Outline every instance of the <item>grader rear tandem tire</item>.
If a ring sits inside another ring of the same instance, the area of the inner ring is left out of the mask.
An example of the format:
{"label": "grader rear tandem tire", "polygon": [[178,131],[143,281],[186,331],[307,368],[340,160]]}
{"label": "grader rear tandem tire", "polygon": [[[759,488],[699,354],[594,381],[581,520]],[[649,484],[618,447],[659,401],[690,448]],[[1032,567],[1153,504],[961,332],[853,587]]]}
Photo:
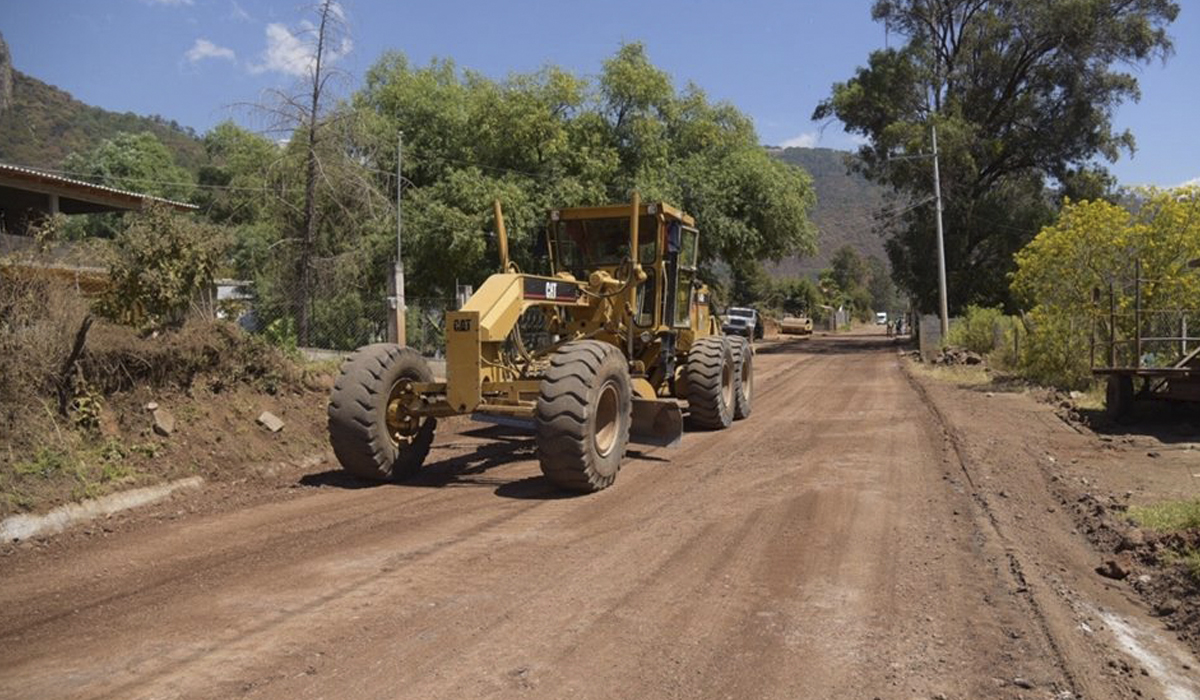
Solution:
{"label": "grader rear tandem tire", "polygon": [[753,351],[750,343],[745,337],[730,337],[732,347],[735,371],[738,373],[738,377],[733,420],[743,420],[751,415],[754,383],[753,366]]}
{"label": "grader rear tandem tire", "polygon": [[608,487],[615,479],[627,446],[632,416],[632,388],[624,355],[614,345],[594,340],[581,340],[565,344],[552,355],[550,367],[542,379],[535,413],[537,450],[542,473],[553,483],[561,488],[581,492],[594,492]]}
{"label": "grader rear tandem tire", "polygon": [[436,426],[436,419],[413,419],[405,426],[389,425],[387,417],[388,404],[406,382],[433,382],[433,375],[424,358],[415,351],[392,344],[383,343],[363,346],[344,362],[331,394],[327,411],[330,440],[337,459],[346,471],[360,478],[382,481],[399,479],[412,474],[420,467],[430,450]]}

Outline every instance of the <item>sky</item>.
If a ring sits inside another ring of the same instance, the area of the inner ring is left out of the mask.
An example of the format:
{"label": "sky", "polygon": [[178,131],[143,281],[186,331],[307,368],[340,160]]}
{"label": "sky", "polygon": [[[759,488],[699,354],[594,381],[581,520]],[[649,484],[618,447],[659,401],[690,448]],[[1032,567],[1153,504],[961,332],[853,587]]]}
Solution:
{"label": "sky", "polygon": [[[398,50],[420,65],[437,56],[497,78],[555,63],[583,75],[594,75],[623,42],[642,41],[654,63],[669,72],[679,85],[693,81],[715,99],[728,100],[753,118],[763,144],[853,149],[855,142],[837,123],[817,124],[809,119],[834,82],[845,80],[888,40],[881,26],[870,21],[870,0],[724,0],[545,0],[388,2],[384,0],[343,0],[351,41],[335,48],[338,65],[350,74],[350,91],[383,51]],[[253,115],[236,105],[257,101],[265,89],[291,86],[305,63],[296,37],[309,13],[301,2],[257,0],[0,0],[0,27],[17,69],[72,93],[79,100],[114,111],[157,114],[203,132],[228,117],[253,127]],[[1200,113],[1200,0],[1181,0],[1183,11],[1171,30],[1178,48],[1171,60],[1135,69],[1144,95],[1139,103],[1123,105],[1114,117],[1117,128],[1133,130],[1138,152],[1110,166],[1122,184],[1173,186],[1200,178],[1200,138],[1194,126]]]}

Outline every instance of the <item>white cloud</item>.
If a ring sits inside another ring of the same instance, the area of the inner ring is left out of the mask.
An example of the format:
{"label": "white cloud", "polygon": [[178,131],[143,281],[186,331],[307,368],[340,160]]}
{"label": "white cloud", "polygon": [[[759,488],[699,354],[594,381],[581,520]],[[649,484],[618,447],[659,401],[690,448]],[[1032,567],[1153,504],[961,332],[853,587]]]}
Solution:
{"label": "white cloud", "polygon": [[146,4],[151,5],[176,7],[191,6],[194,4],[194,0],[141,0]]}
{"label": "white cloud", "polygon": [[1186,187],[1200,187],[1200,177],[1197,177],[1179,184],[1180,185],[1175,186],[1179,188]]}
{"label": "white cloud", "polygon": [[236,20],[246,22],[250,22],[254,20],[249,13],[235,0],[231,0],[231,17]]}
{"label": "white cloud", "polygon": [[[296,77],[304,77],[309,76],[315,62],[315,48],[312,39],[317,29],[309,22],[303,22],[299,31],[293,32],[284,25],[279,23],[267,24],[266,31],[267,46],[262,55],[262,62],[249,67],[252,73],[277,72]],[[332,62],[349,53],[353,45],[349,38],[341,38],[339,45],[326,47],[324,60]],[[337,13],[342,11],[335,5]]]}
{"label": "white cloud", "polygon": [[222,59],[232,61],[236,60],[235,52],[229,48],[217,45],[206,39],[198,38],[190,49],[185,54],[185,59],[192,64],[207,59]]}
{"label": "white cloud", "polygon": [[816,146],[820,139],[820,134],[814,131],[800,134],[800,135],[787,139],[780,144],[782,148],[812,148]]}

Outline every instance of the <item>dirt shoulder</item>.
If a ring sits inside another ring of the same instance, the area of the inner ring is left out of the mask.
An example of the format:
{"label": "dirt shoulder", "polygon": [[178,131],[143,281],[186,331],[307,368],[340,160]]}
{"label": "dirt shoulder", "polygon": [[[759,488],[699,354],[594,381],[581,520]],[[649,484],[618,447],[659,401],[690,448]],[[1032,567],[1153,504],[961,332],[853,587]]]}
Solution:
{"label": "dirt shoulder", "polygon": [[198,476],[209,482],[253,481],[324,458],[328,450],[324,436],[324,408],[331,379],[324,366],[306,365],[224,323],[198,322],[154,337],[143,337],[124,327],[96,323],[79,362],[71,403],[62,411],[50,396],[30,393],[0,401],[0,429],[7,433],[0,443],[0,516],[43,513],[62,505],[171,480]]}
{"label": "dirt shoulder", "polygon": [[[993,523],[1029,586],[1029,595],[1046,615],[1094,635],[1104,630],[1116,638],[1118,648],[1129,646],[1117,618],[1142,621],[1146,638],[1178,636],[1200,654],[1200,588],[1192,575],[1169,554],[1171,539],[1133,526],[1128,517],[1129,508],[1194,497],[1200,494],[1200,440],[1187,421],[1172,419],[1127,427],[1104,422],[1095,411],[1079,411],[1068,398],[991,381],[979,370],[934,371],[910,362],[905,369],[940,417],[962,465],[962,482]],[[1110,667],[1124,676],[1153,670],[1146,661],[1140,668],[1113,657]],[[1190,662],[1178,660],[1174,672],[1197,676]],[[1075,641],[1081,634],[1064,633]]]}

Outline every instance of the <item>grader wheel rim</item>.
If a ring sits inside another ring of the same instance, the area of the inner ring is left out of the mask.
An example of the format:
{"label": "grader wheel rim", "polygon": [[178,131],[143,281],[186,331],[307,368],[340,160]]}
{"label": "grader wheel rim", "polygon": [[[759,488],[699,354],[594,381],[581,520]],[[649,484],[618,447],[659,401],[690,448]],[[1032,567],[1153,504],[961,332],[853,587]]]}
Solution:
{"label": "grader wheel rim", "polygon": [[722,394],[725,405],[731,409],[734,405],[735,396],[734,387],[734,369],[732,361],[726,361],[722,364],[721,387]]}
{"label": "grader wheel rim", "polygon": [[405,402],[412,394],[411,388],[412,380],[405,378],[400,378],[393,385],[390,391],[386,405],[386,417],[387,435],[392,444],[397,448],[411,444],[419,432],[423,421],[417,417],[407,415],[404,411]]}
{"label": "grader wheel rim", "polygon": [[618,437],[620,424],[619,409],[620,400],[617,388],[613,382],[609,381],[604,384],[600,391],[596,404],[593,442],[597,453],[601,457],[607,457],[615,447]]}

